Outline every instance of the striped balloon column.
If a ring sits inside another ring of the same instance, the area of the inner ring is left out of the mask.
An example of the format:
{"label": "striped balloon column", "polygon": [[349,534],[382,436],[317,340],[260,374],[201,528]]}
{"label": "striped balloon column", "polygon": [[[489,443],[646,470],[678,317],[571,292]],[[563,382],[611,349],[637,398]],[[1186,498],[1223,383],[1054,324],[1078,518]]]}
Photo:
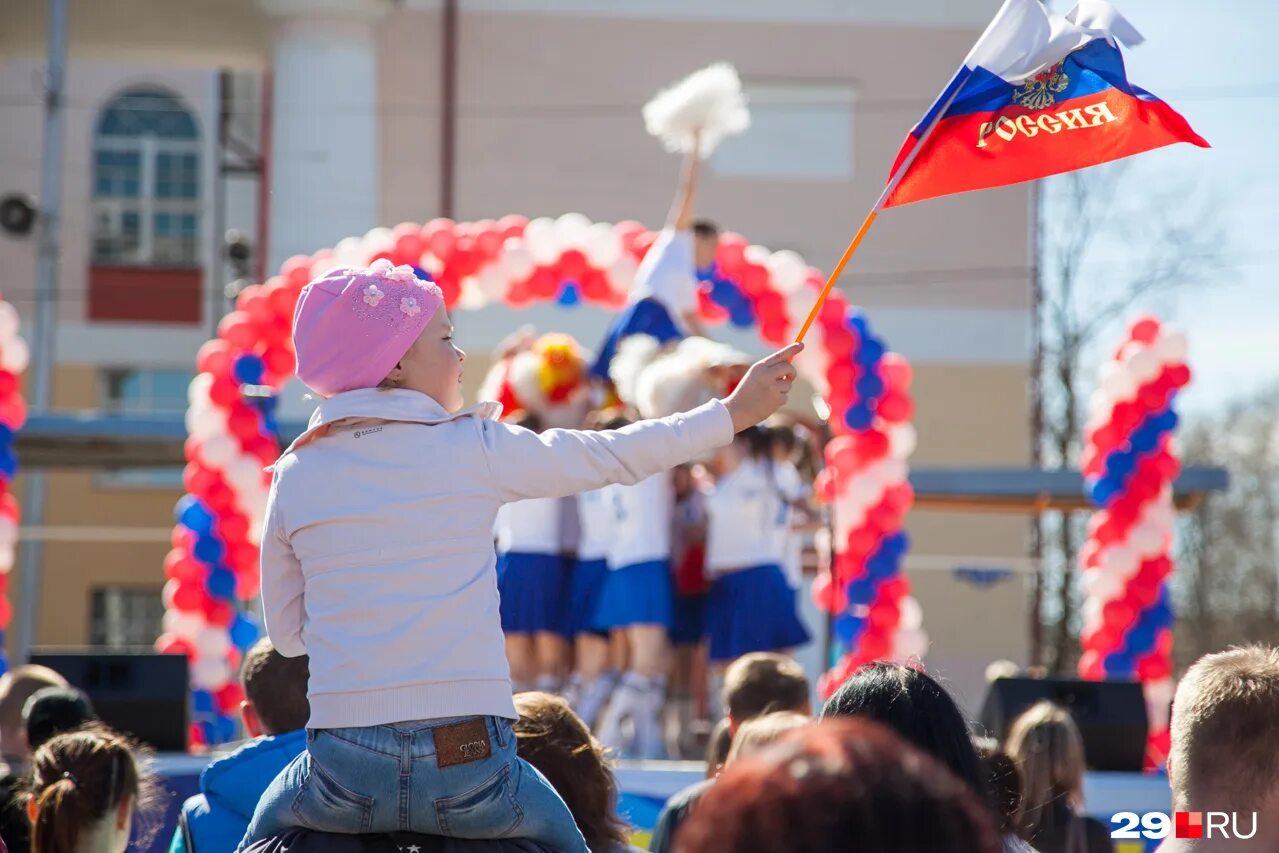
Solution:
{"label": "striped balloon column", "polygon": [[20,517],[19,505],[11,490],[18,468],[18,462],[13,448],[15,435],[24,426],[27,416],[27,406],[22,396],[20,376],[28,366],[29,352],[27,345],[19,333],[19,316],[11,304],[0,300],[0,675],[8,670],[8,661],[4,651],[12,610],[8,597],[8,579],[14,565]]}

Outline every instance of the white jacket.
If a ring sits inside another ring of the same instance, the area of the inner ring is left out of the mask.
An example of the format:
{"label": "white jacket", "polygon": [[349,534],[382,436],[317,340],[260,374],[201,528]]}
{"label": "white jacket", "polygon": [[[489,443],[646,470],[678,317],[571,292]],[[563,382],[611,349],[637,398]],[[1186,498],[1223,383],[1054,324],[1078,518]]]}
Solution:
{"label": "white jacket", "polygon": [[266,512],[262,546],[262,595],[268,635],[282,655],[310,654],[310,728],[335,728],[467,715],[515,717],[498,608],[492,527],[502,503],[538,497],[560,497],[612,483],[632,484],[732,441],[732,418],[719,400],[687,413],[603,432],[553,430],[540,434],[495,421],[501,406],[490,402],[450,415],[431,397],[413,391],[361,389],[323,400],[306,431],[277,462]]}

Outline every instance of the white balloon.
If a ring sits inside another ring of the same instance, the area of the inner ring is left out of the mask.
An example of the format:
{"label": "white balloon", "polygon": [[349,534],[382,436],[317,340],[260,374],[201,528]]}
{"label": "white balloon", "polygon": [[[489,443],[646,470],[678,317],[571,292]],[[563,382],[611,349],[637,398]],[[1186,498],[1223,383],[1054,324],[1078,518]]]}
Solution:
{"label": "white balloon", "polygon": [[7,516],[0,516],[0,547],[12,547],[17,543],[18,528],[14,521]]}
{"label": "white balloon", "polygon": [[524,280],[534,271],[536,264],[526,243],[521,238],[509,238],[505,241],[503,251],[499,258],[501,269],[508,281]]}
{"label": "white balloon", "polygon": [[[493,302],[499,303],[504,300],[509,289],[510,283],[513,279],[507,274],[505,266],[494,263],[486,265],[474,276],[475,284],[482,295],[485,303]],[[531,258],[529,263],[531,272]]]}
{"label": "white balloon", "polygon": [[613,290],[625,293],[630,291],[634,281],[638,266],[634,259],[627,253],[623,253],[611,267],[609,271],[610,285]]}
{"label": "white balloon", "polygon": [[192,436],[203,439],[215,435],[225,434],[228,430],[225,414],[222,410],[214,407],[204,408],[193,408],[189,409],[185,417],[187,432]]}
{"label": "white balloon", "polygon": [[545,217],[540,217],[529,222],[525,229],[523,237],[532,259],[537,264],[552,264],[559,258],[561,251],[554,221]]}
{"label": "white balloon", "polygon": [[376,227],[366,232],[363,238],[364,245],[369,255],[388,250],[394,247],[395,238],[390,228],[382,227]]}
{"label": "white balloon", "polygon": [[1128,537],[1128,541],[1132,548],[1144,559],[1149,559],[1164,553],[1168,544],[1165,536],[1165,532],[1157,523],[1145,522],[1132,528]]}
{"label": "white balloon", "polygon": [[11,303],[5,302],[0,302],[0,345],[6,344],[17,335],[20,327],[20,319],[18,313]]}
{"label": "white balloon", "polygon": [[1112,408],[1115,402],[1126,401],[1136,396],[1138,383],[1130,369],[1128,364],[1110,361],[1103,364],[1100,373],[1100,388],[1109,399],[1107,409]]}
{"label": "white balloon", "polygon": [[780,250],[771,254],[768,259],[767,266],[771,276],[773,287],[783,293],[790,293],[802,289],[807,273],[807,266],[802,257],[794,251],[788,250]]}
{"label": "white balloon", "polygon": [[1115,599],[1125,590],[1125,579],[1115,574],[1099,569],[1095,569],[1084,572],[1083,585],[1088,598],[1104,602]]}
{"label": "white balloon", "polygon": [[231,436],[223,434],[210,436],[201,443],[201,454],[203,461],[213,468],[222,469],[238,457],[239,449],[237,443]]}
{"label": "white balloon", "polygon": [[15,562],[15,549],[12,545],[5,547],[0,547],[0,574],[7,574],[13,569]]}
{"label": "white balloon", "polygon": [[229,463],[224,470],[224,476],[238,496],[244,495],[264,488],[263,483],[264,476],[260,462],[256,458],[244,455]]}
{"label": "white balloon", "polygon": [[596,223],[588,228],[585,235],[585,255],[592,266],[598,269],[607,270],[621,257],[623,250],[621,239],[610,223]]}
{"label": "white balloon", "polygon": [[894,647],[893,658],[899,661],[905,661],[915,658],[921,658],[926,655],[929,644],[929,638],[927,632],[921,628],[897,631],[894,637]]}
{"label": "white balloon", "polygon": [[468,311],[481,309],[489,304],[489,300],[484,293],[478,281],[478,276],[468,277],[462,281],[457,306],[459,310]]}
{"label": "white balloon", "polygon": [[192,641],[198,657],[217,658],[225,658],[230,648],[230,642],[226,629],[210,625],[206,625],[195,633]]}
{"label": "white balloon", "polygon": [[752,244],[746,247],[743,253],[744,257],[747,262],[763,265],[767,265],[769,259],[772,253],[766,247]]}
{"label": "white balloon", "polygon": [[880,461],[879,465],[882,479],[879,481],[884,488],[906,481],[909,471],[908,467],[904,461],[890,457]]}
{"label": "white balloon", "polygon": [[1088,397],[1088,418],[1090,422],[1097,421],[1104,423],[1110,416],[1114,403],[1109,393],[1102,387],[1098,387]]}
{"label": "white balloon", "polygon": [[591,224],[590,220],[582,214],[577,212],[569,212],[560,216],[554,223],[555,236],[561,249],[573,247],[580,248],[585,246],[587,232]]}
{"label": "white balloon", "polygon": [[[1098,628],[1102,624],[1103,614],[1103,601],[1098,597],[1087,595],[1084,600],[1081,609],[1081,616],[1083,627],[1082,633],[1090,633]],[[1094,574],[1096,570],[1085,570],[1085,588],[1088,589],[1087,580],[1090,574]]]}
{"label": "white balloon", "polygon": [[338,242],[334,249],[334,265],[341,267],[361,267],[366,265],[371,253],[366,248],[363,240],[358,237],[349,237]]}
{"label": "white balloon", "polygon": [[908,630],[916,629],[922,627],[923,617],[922,608],[917,600],[912,596],[906,596],[899,602],[899,629]]}
{"label": "white balloon", "polygon": [[191,680],[194,687],[212,691],[216,691],[226,685],[230,678],[230,667],[225,658],[221,659],[205,657],[197,657],[191,666]]}
{"label": "white balloon", "polygon": [[1121,583],[1136,573],[1140,559],[1138,553],[1132,548],[1125,545],[1119,545],[1105,549],[1102,553],[1099,566],[1103,573],[1113,576]]}
{"label": "white balloon", "polygon": [[206,373],[200,373],[195,376],[189,384],[188,389],[188,401],[189,405],[194,406],[209,402],[209,391],[213,383],[213,375]]}
{"label": "white balloon", "polygon": [[917,445],[917,433],[915,427],[909,423],[900,423],[893,426],[889,432],[889,452],[891,457],[898,460],[905,460],[913,453]]}
{"label": "white balloon", "polygon": [[1188,339],[1184,332],[1176,330],[1165,332],[1156,342],[1154,347],[1157,358],[1165,364],[1174,364],[1185,363],[1189,353]]}
{"label": "white balloon", "polygon": [[11,374],[21,374],[27,369],[30,359],[30,353],[27,343],[20,337],[13,337],[0,347],[0,367]]}
{"label": "white balloon", "polygon": [[1154,379],[1159,375],[1161,368],[1159,360],[1152,349],[1143,347],[1138,349],[1134,348],[1126,360],[1126,365],[1137,385],[1144,384]]}
{"label": "white balloon", "polygon": [[202,616],[190,612],[174,610],[167,610],[162,619],[163,632],[194,641],[194,639],[201,630],[205,629],[207,622]]}

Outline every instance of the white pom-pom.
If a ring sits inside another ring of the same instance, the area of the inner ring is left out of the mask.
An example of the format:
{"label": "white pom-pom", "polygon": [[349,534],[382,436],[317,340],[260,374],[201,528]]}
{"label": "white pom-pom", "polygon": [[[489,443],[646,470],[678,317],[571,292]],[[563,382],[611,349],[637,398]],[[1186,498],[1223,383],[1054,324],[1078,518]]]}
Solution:
{"label": "white pom-pom", "polygon": [[700,156],[707,157],[725,136],[741,133],[749,127],[750,118],[737,70],[729,63],[717,63],[690,75],[657,95],[644,106],[643,115],[648,133],[661,139],[668,150],[684,153],[693,151],[693,133],[700,130]]}
{"label": "white pom-pom", "polygon": [[617,352],[609,367],[609,375],[615,386],[619,397],[629,404],[634,405],[637,397],[637,387],[640,375],[651,365],[661,352],[662,346],[657,339],[647,335],[632,335],[619,342]]}

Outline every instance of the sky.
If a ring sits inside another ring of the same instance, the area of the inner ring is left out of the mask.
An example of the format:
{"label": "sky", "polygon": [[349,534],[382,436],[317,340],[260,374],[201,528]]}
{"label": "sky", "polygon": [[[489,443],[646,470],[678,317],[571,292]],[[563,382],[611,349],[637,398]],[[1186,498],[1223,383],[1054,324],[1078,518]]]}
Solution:
{"label": "sky", "polygon": [[[1125,53],[1130,80],[1172,104],[1214,147],[1208,151],[1184,144],[1141,155],[1137,167],[1152,179],[1192,185],[1197,192],[1212,193],[1222,200],[1220,213],[1227,221],[1233,270],[1223,280],[1184,290],[1151,306],[1159,316],[1185,330],[1190,340],[1194,380],[1182,397],[1181,408],[1191,414],[1208,414],[1225,403],[1279,381],[1279,65],[1274,37],[1279,30],[1279,3],[1274,0],[1114,0],[1123,13],[1146,37],[1146,43]],[[1062,13],[1070,3],[1055,2],[1053,8]]]}

